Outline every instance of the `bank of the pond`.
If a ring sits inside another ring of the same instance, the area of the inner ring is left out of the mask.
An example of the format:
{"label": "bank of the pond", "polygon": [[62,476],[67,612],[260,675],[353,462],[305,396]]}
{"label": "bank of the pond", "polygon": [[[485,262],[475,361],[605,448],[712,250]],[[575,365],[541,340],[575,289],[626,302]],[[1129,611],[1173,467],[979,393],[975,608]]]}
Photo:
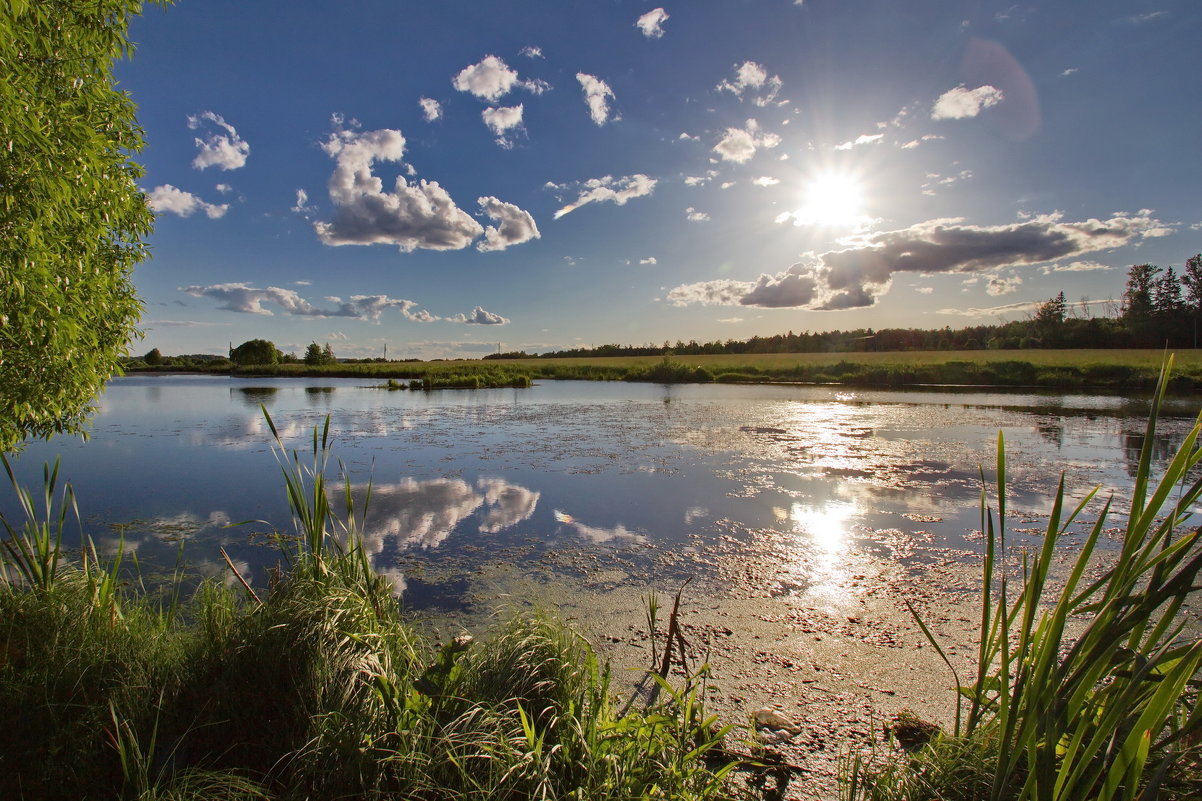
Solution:
{"label": "bank of the pond", "polygon": [[[313,366],[301,364],[251,365],[213,371],[241,376],[310,377],[353,377],[415,381],[423,389],[528,386],[533,380],[619,380],[670,383],[714,382],[739,383],[831,383],[862,387],[896,388],[927,385],[950,385],[1068,389],[1099,388],[1118,390],[1149,390],[1155,387],[1163,352],[1155,350],[1028,350],[1020,351],[972,351],[757,354],[644,357],[607,357],[426,362],[368,362]],[[1179,353],[1169,389],[1174,392],[1194,392],[1202,387],[1202,350]],[[180,372],[176,367],[132,368],[131,372]]]}

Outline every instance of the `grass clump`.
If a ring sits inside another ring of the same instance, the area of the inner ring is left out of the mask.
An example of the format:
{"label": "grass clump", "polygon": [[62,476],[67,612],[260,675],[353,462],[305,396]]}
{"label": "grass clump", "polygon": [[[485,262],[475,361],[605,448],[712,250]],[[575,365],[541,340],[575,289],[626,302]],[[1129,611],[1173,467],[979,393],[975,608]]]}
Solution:
{"label": "grass clump", "polygon": [[[1190,511],[1202,495],[1202,479],[1198,478],[1200,424],[1195,426],[1158,482],[1151,480],[1151,450],[1158,408],[1171,373],[1171,357],[1162,370],[1137,474],[1121,549],[1097,579],[1086,579],[1109,513],[1109,500],[1100,512],[1062,586],[1053,591],[1051,569],[1057,546],[1094,493],[1071,510],[1066,504],[1063,475],[1040,551],[1007,565],[1005,532],[1006,496],[1004,445],[999,435],[997,516],[982,496],[982,529],[986,536],[979,646],[974,682],[962,686],[954,732],[935,738],[915,755],[882,763],[855,757],[849,767],[845,797],[854,801],[986,800],[1095,801],[1201,797],[1202,779],[1197,763],[1202,717],[1198,688],[1202,665],[1202,642],[1178,615],[1197,586],[1202,564],[1202,529],[1185,530]],[[919,624],[955,674],[954,667],[920,618]],[[1066,633],[1074,620],[1083,626],[1076,637]],[[1020,579],[1014,587],[1011,576],[1017,569]]]}
{"label": "grass clump", "polygon": [[84,559],[68,558],[62,545],[73,501],[68,487],[56,496],[57,471],[47,470],[43,505],[22,494],[26,522],[9,527],[0,574],[0,798],[43,800],[92,798],[185,801],[223,799],[534,799],[728,798],[733,757],[711,767],[704,757],[722,737],[692,691],[673,691],[654,707],[624,714],[615,707],[608,674],[587,642],[551,617],[517,618],[478,642],[464,636],[438,648],[405,623],[390,584],[373,571],[360,537],[371,488],[357,509],[348,484],[326,486],[330,445],[327,421],[305,455],[276,447],[293,519],[293,531],[276,539],[282,565],[266,588],[252,588],[234,571],[233,586],[206,581],[189,601],[156,600],[120,580],[119,560],[100,566],[91,548]]}

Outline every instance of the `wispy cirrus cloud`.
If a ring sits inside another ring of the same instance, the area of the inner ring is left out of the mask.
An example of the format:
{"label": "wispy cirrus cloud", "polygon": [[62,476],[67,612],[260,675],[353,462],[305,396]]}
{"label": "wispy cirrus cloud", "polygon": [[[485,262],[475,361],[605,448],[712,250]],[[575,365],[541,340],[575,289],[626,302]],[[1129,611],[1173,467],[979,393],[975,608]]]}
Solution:
{"label": "wispy cirrus cloud", "polygon": [[658,7],[640,16],[634,25],[639,28],[645,37],[655,39],[662,38],[664,32],[663,23],[670,18],[668,14],[663,7]]}
{"label": "wispy cirrus cloud", "polygon": [[147,204],[151,210],[157,213],[171,213],[181,217],[188,217],[197,212],[203,212],[209,219],[217,219],[223,217],[229,208],[229,204],[212,204],[205,201],[196,195],[178,188],[170,184],[165,184],[154,188],[147,196]]}
{"label": "wispy cirrus cloud", "polygon": [[575,184],[555,184],[549,181],[546,187],[555,190],[579,189],[579,193],[576,199],[559,209],[554,215],[554,219],[558,219],[582,206],[596,202],[611,202],[617,205],[625,205],[630,199],[651,195],[658,181],[644,174],[636,174],[618,178],[610,176],[591,179]]}
{"label": "wispy cirrus cloud", "polygon": [[198,115],[189,115],[186,122],[190,130],[202,130],[202,134],[193,140],[199,151],[192,162],[192,166],[199,171],[213,166],[226,171],[242,168],[246,163],[250,150],[249,144],[239,136],[233,125],[229,124],[219,115],[211,111],[205,111]]}
{"label": "wispy cirrus cloud", "polygon": [[[589,109],[590,117],[595,124],[601,126],[611,119],[610,112],[609,100],[615,98],[613,91],[606,82],[592,75],[577,72],[576,77],[581,85],[586,103]],[[620,118],[614,116],[615,120]]]}
{"label": "wispy cirrus cloud", "polygon": [[[764,274],[754,281],[722,279],[678,286],[668,293],[667,300],[677,306],[696,304],[837,310],[871,306],[888,290],[896,273],[936,274],[940,273],[985,274],[1001,269],[1035,265],[1119,247],[1144,238],[1160,236],[1173,227],[1152,217],[1148,209],[1136,214],[1117,214],[1105,220],[1063,221],[1061,214],[1040,215],[1007,225],[982,226],[966,224],[960,219],[935,219],[903,229],[865,234],[850,240],[851,247],[814,256],[778,274]],[[1003,281],[994,288],[1004,290],[1008,285]]]}

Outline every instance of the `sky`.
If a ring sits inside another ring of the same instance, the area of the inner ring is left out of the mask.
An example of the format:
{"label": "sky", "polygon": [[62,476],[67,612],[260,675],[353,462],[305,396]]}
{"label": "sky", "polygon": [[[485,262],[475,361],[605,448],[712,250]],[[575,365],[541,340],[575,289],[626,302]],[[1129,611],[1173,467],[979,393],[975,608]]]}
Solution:
{"label": "sky", "polygon": [[1035,305],[1063,291],[1075,315],[1114,314],[1131,263],[1179,267],[1202,248],[1202,47],[1202,4],[1194,0],[1066,0],[1020,3],[961,0],[694,0],[662,4],[632,0],[181,0],[166,10],[152,6],[130,24],[135,56],[114,68],[120,87],[133,96],[145,135],[140,184],[157,216],[150,258],[135,270],[146,336],[130,352],[215,353],[256,337],[300,355],[310,342],[329,343],[339,357],[474,358],[499,350],[536,352],[584,346],[740,339],[775,333],[882,327],[952,328],[1026,318]]}

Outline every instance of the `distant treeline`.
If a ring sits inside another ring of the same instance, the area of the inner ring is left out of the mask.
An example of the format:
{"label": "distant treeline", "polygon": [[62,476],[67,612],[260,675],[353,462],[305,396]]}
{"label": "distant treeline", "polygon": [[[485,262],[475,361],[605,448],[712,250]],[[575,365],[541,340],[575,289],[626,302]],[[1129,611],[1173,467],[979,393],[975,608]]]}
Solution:
{"label": "distant treeline", "polygon": [[1127,284],[1121,301],[1115,301],[1110,315],[1092,316],[1089,303],[1069,304],[1063,292],[1036,307],[1027,319],[991,325],[933,329],[871,328],[781,334],[701,343],[694,340],[641,346],[612,344],[532,354],[521,351],[491,354],[484,359],[601,357],[676,355],[728,355],[766,353],[813,353],[1062,348],[1197,348],[1202,318],[1202,254],[1189,258],[1180,277],[1172,267],[1164,269],[1148,264],[1129,267]]}

